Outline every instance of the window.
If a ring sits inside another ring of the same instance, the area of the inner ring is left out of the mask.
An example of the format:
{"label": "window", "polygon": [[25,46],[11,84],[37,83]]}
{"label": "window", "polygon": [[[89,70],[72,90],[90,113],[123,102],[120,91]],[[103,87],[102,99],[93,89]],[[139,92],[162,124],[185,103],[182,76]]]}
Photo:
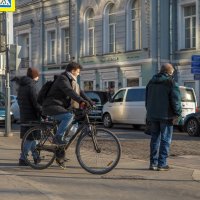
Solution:
{"label": "window", "polygon": [[124,97],[125,93],[126,90],[121,90],[114,96],[113,101],[114,102],[123,102]]}
{"label": "window", "polygon": [[178,29],[179,33],[179,38],[178,36],[179,44],[179,49],[186,49],[195,48],[196,46],[196,23],[197,25],[196,18],[196,5],[194,4],[187,5],[189,4],[186,5],[181,5],[179,10],[180,14],[179,16],[180,18],[179,22],[180,21]]}
{"label": "window", "polygon": [[70,55],[69,50],[70,41],[68,40],[70,40],[69,35],[69,28],[65,28],[61,30],[62,36],[62,40],[61,44],[62,48],[62,62],[68,62],[70,58],[69,55]]}
{"label": "window", "polygon": [[139,101],[145,101],[145,89],[129,89],[127,94],[126,101],[126,102]]}
{"label": "window", "polygon": [[85,91],[89,90],[93,90],[93,81],[84,81],[84,89]]}
{"label": "window", "polygon": [[194,5],[189,5],[191,6],[187,6],[183,8],[184,10],[184,28],[185,44],[185,48],[194,48],[196,45],[196,6]]}
{"label": "window", "polygon": [[110,4],[105,8],[104,15],[104,48],[104,53],[111,53],[116,52],[116,21],[115,8],[114,4]]}
{"label": "window", "polygon": [[27,68],[29,67],[30,55],[30,42],[29,33],[24,33],[26,34],[22,34],[18,36],[18,45],[21,46],[21,68]]}
{"label": "window", "polygon": [[47,43],[48,47],[47,49],[48,53],[48,63],[55,63],[55,55],[56,57],[55,52],[55,44],[56,46],[55,41],[56,43],[55,31],[49,31],[48,34],[48,45]]}
{"label": "window", "polygon": [[115,13],[114,6],[112,6],[109,11],[109,27],[108,32],[109,30],[109,52],[115,52]]}
{"label": "window", "polygon": [[85,49],[85,55],[89,55],[90,56],[94,55],[94,13],[92,9],[90,9],[86,12],[85,19],[85,39],[84,41],[85,45],[84,43]]}
{"label": "window", "polygon": [[127,78],[127,87],[139,86],[139,78]]}
{"label": "window", "polygon": [[128,5],[127,12],[127,50],[133,50],[140,49],[141,47],[141,8],[140,1],[138,0],[131,0]]}

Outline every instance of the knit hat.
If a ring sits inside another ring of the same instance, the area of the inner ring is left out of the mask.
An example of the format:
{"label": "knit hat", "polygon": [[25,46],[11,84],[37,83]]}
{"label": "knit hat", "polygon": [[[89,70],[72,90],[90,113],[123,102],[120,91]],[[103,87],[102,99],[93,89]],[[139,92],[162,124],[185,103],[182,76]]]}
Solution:
{"label": "knit hat", "polygon": [[38,69],[34,68],[28,68],[27,72],[27,76],[33,79],[37,77],[39,77],[39,73]]}

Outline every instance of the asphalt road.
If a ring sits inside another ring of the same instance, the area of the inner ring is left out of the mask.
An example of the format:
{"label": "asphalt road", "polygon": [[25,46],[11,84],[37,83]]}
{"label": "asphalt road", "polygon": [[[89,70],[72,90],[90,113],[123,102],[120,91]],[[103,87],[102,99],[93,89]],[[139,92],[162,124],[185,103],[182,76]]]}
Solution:
{"label": "asphalt road", "polygon": [[[194,181],[192,177],[193,171],[191,168],[187,168],[181,167],[175,168],[168,172],[154,172],[147,170],[148,166],[149,136],[145,135],[142,130],[136,131],[130,126],[123,127],[118,126],[111,129],[120,139],[122,146],[122,158],[117,168],[110,173],[105,175],[92,175],[87,173],[79,166],[73,148],[67,153],[70,160],[67,165],[67,169],[63,170],[54,163],[52,167],[44,170],[34,170],[28,167],[18,167],[17,163],[20,150],[20,141],[16,132],[13,137],[8,138],[0,137],[0,176],[6,178],[11,182],[0,183],[0,200],[16,199],[19,195],[20,199],[33,199],[76,200],[98,200],[102,199],[109,200],[140,200],[151,199],[155,200],[159,199],[166,200],[193,200],[200,198],[200,182]],[[187,153],[185,147],[179,144],[188,144],[192,143],[194,149],[194,144],[198,145],[199,150],[199,138],[190,138],[186,133],[174,132],[174,141],[179,147],[179,151]],[[12,130],[18,130],[20,126],[14,125]],[[172,155],[173,158],[179,155]],[[132,160],[136,158],[140,160]],[[2,127],[1,131],[5,130]]]}

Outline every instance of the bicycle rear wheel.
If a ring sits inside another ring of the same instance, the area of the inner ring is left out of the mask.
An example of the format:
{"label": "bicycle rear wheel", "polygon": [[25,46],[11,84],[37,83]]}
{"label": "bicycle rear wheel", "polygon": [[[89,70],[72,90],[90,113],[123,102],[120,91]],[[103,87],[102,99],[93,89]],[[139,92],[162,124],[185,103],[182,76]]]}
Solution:
{"label": "bicycle rear wheel", "polygon": [[24,136],[22,140],[21,146],[21,150],[27,164],[34,169],[43,169],[47,168],[54,162],[55,156],[55,148],[56,148],[54,144],[52,144],[54,134],[52,129],[49,127],[45,125],[39,125],[28,130]]}
{"label": "bicycle rear wheel", "polygon": [[[121,156],[121,147],[118,138],[111,132],[105,129],[95,128],[92,129],[93,134],[92,134],[89,132],[83,133],[78,140],[76,148],[76,151],[77,159],[82,168],[83,168],[90,173],[95,174],[105,174],[109,172],[114,168],[115,168],[119,161]],[[92,135],[94,136],[93,138]],[[94,147],[96,146],[97,148]]]}

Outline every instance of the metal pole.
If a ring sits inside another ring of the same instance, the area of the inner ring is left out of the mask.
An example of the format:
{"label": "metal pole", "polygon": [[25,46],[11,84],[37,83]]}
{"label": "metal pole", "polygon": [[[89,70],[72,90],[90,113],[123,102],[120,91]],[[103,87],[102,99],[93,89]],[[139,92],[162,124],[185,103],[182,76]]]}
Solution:
{"label": "metal pole", "polygon": [[6,90],[6,111],[5,115],[6,113],[5,120],[5,132],[4,136],[6,137],[14,135],[11,132],[11,124],[10,107],[10,79],[9,60],[9,56],[8,39],[8,32],[7,27],[8,29],[7,22],[8,24],[7,17],[6,13],[4,13],[4,16],[6,21],[5,25],[6,24],[6,54],[6,80],[5,84]]}

